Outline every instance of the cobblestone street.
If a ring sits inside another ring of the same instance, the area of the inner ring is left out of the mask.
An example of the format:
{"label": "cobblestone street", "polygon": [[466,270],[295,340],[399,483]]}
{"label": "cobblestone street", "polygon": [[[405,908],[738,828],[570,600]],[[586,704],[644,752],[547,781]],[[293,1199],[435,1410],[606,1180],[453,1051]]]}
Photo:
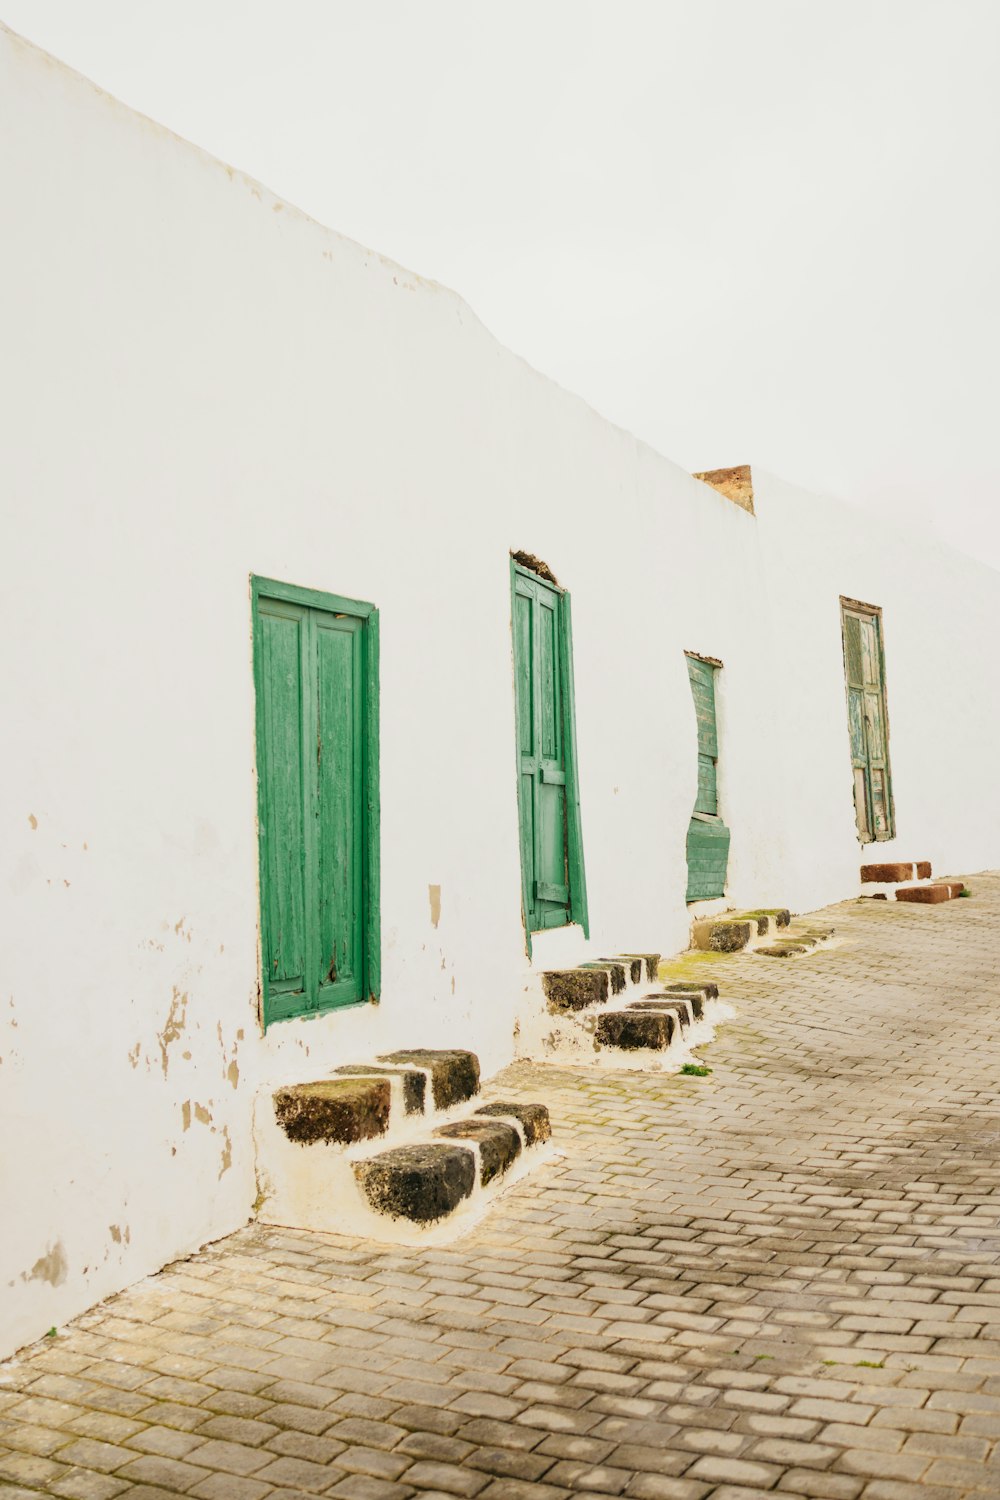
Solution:
{"label": "cobblestone street", "polygon": [[842,1500],[950,1500],[1000,1494],[1000,876],[969,876],[972,898],[929,907],[849,902],[826,912],[839,933],[834,947],[785,961],[743,954],[709,960],[700,970],[739,1011],[700,1052],[710,1077],[593,1072],[520,1065],[503,1075],[503,1093],[549,1103],[559,1156],[509,1192],[471,1234],[447,1248],[392,1250],[344,1238],[249,1227],[100,1307],[0,1369],[0,1488],[10,1500],[40,1493],[89,1500],[185,1494],[209,1500],[331,1495],[347,1500],[401,1500],[418,1493],[498,1500],[549,1500],[584,1494],[658,1500],[746,1500],[765,1493]]}

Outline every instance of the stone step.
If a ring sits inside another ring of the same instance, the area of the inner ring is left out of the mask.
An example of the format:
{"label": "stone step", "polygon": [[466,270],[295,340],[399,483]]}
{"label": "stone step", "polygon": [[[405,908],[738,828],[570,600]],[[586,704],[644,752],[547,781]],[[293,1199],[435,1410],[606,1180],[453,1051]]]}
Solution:
{"label": "stone step", "polygon": [[354,1177],[369,1209],[399,1224],[428,1227],[438,1225],[465,1206],[474,1208],[478,1199],[484,1202],[527,1152],[537,1152],[552,1136],[548,1113],[544,1105],[497,1102],[435,1130],[433,1140],[423,1140],[368,1156],[353,1163]]}
{"label": "stone step", "polygon": [[259,1217],[265,1222],[320,1231],[354,1233],[395,1240],[436,1230],[460,1210],[463,1222],[507,1182],[524,1173],[526,1152],[536,1160],[552,1134],[546,1106],[499,1101],[477,1106],[481,1073],[475,1053],[458,1049],[401,1049],[371,1062],[347,1064],[331,1076],[260,1092],[256,1101],[254,1130],[260,1197]]}
{"label": "stone step", "polygon": [[899,886],[895,893],[896,901],[931,904],[936,904],[957,898],[963,894],[965,887],[962,882],[935,882],[925,885]]}
{"label": "stone step", "polygon": [[693,925],[692,945],[696,950],[722,953],[731,953],[746,949],[757,934],[757,923],[746,920],[739,920],[728,916],[724,918],[696,920]]}
{"label": "stone step", "polygon": [[756,947],[761,941],[773,940],[782,931],[789,927],[791,915],[787,908],[727,912],[715,917],[696,919],[693,925],[692,945],[696,950],[724,953],[737,952]]}
{"label": "stone step", "polygon": [[462,1050],[424,1050],[416,1049],[399,1051],[378,1057],[379,1063],[400,1065],[404,1070],[418,1069],[426,1073],[430,1080],[433,1104],[436,1109],[447,1109],[467,1101],[480,1091],[480,1070],[478,1057],[473,1052]]}
{"label": "stone step", "polygon": [[705,1019],[707,1003],[718,998],[718,987],[713,983],[670,986],[629,1002],[623,1010],[606,1011],[596,1018],[592,1032],[597,1047],[633,1053],[645,1051],[661,1053],[675,1041],[684,1040],[690,1028]]}
{"label": "stone step", "polygon": [[380,1057],[375,1064],[353,1064],[340,1067],[329,1077],[279,1088],[273,1095],[274,1118],[289,1140],[301,1144],[322,1143],[344,1147],[387,1134],[397,1119],[447,1110],[474,1097],[479,1088],[479,1063],[475,1053],[451,1049],[438,1051],[419,1050],[399,1052]]}
{"label": "stone step", "polygon": [[[659,979],[660,953],[623,953],[589,960],[571,969],[544,971],[540,976],[544,1001],[523,1011],[517,1023],[518,1056],[537,1062],[555,1062],[573,1066],[648,1067],[655,1072],[670,1066],[672,1059],[664,1056],[673,1045],[683,1046],[678,1060],[687,1058],[686,1046],[693,1041],[697,1045],[710,1039],[720,1015],[709,1015],[705,1008],[719,997],[715,983],[694,981],[663,984]],[[626,996],[632,986],[635,998]]]}
{"label": "stone step", "polygon": [[650,981],[655,980],[660,957],[658,953],[639,953],[587,960],[573,968],[542,972],[541,977],[546,1009],[554,1015],[583,1010],[595,1005],[603,1005],[612,997],[622,994],[628,986],[642,984],[644,976]]}
{"label": "stone step", "polygon": [[860,867],[861,884],[896,884],[917,880],[927,880],[931,878],[932,870],[930,861],[922,861],[914,863],[901,863],[897,862],[868,864]]}

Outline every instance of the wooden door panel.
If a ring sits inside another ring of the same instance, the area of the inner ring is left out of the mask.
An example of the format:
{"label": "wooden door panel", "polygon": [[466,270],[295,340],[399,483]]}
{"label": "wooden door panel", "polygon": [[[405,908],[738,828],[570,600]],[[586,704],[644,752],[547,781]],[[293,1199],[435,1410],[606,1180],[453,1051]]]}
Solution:
{"label": "wooden door panel", "polygon": [[264,946],[263,962],[271,994],[301,998],[305,989],[306,959],[306,892],[303,739],[306,611],[276,604],[260,611],[260,680],[262,733],[260,747],[260,843],[261,849]]}
{"label": "wooden door panel", "polygon": [[253,580],[255,681],[256,685],[263,1004],[265,1023],[378,996],[380,982],[378,872],[378,615],[372,606],[257,578]]}
{"label": "wooden door panel", "polygon": [[[576,877],[570,878],[570,843],[579,846],[579,812],[574,763],[568,753],[569,720],[572,713],[572,677],[569,650],[568,597],[539,577],[514,569],[512,610],[517,736],[519,767],[519,814],[523,899],[528,932],[568,924],[575,909],[574,878],[583,886],[582,850],[574,856]],[[585,889],[578,898],[579,914],[586,926]],[[571,797],[574,823],[570,829]]]}
{"label": "wooden door panel", "polygon": [[888,754],[888,732],[886,711],[880,614],[876,610],[866,611],[864,606],[850,606],[842,601],[842,631],[848,710],[848,721],[857,829],[861,842],[884,840],[895,836]]}
{"label": "wooden door panel", "polygon": [[317,676],[317,724],[316,728],[318,853],[317,893],[319,933],[316,976],[322,1006],[361,998],[362,962],[363,769],[362,764],[362,622],[316,614]]}

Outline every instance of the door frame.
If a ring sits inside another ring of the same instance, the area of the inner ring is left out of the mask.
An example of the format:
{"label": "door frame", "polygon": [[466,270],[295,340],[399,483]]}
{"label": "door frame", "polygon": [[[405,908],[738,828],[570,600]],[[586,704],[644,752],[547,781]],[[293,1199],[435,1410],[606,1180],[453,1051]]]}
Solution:
{"label": "door frame", "polygon": [[[373,604],[252,574],[250,586],[253,685],[254,689],[254,774],[256,785],[258,956],[259,1016],[264,1029],[281,1020],[302,1019],[379,1001],[381,991],[379,704],[379,612]],[[362,710],[362,811],[364,819],[361,874],[363,953],[360,999],[277,1015],[267,993],[264,957],[263,853],[260,832],[265,814],[265,789],[258,762],[264,727],[262,681],[261,634],[257,627],[259,601],[264,598],[361,620],[364,704]]]}
{"label": "door frame", "polygon": [[874,622],[878,653],[879,681],[884,741],[886,807],[888,827],[881,835],[874,828],[874,814],[871,784],[871,759],[868,744],[867,720],[864,721],[866,753],[868,773],[865,779],[866,815],[870,837],[866,842],[857,826],[856,792],[852,785],[852,800],[855,806],[855,819],[858,842],[864,847],[877,842],[888,842],[896,838],[896,820],[890,750],[890,728],[886,679],[883,615],[883,608],[846,596],[840,596],[839,606],[843,671],[845,698],[848,714],[848,728],[850,744],[850,685],[847,658],[847,643],[845,621],[848,614],[870,618]]}
{"label": "door frame", "polygon": [[554,578],[519,563],[512,554],[510,559],[511,614],[510,627],[512,674],[515,716],[515,743],[522,912],[527,956],[532,957],[532,932],[559,930],[532,926],[531,914],[534,908],[525,853],[525,822],[522,805],[521,730],[521,713],[518,701],[515,632],[515,598],[518,576],[523,577],[553,593],[558,601],[558,645],[562,690],[562,721],[566,787],[566,835],[569,906],[568,921],[561,926],[579,925],[589,940],[589,915],[583,846],[578,767],[571,606],[569,593],[555,582]]}

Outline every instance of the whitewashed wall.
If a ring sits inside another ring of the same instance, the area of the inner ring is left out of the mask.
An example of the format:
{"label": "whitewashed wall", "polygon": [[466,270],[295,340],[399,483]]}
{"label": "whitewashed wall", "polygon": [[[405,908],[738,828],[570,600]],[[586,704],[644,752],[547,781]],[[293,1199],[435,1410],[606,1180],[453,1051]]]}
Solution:
{"label": "whitewashed wall", "polygon": [[[13,1349],[115,1290],[248,1219],[255,1192],[248,1114],[255,1088],[401,1045],[471,1045],[490,1073],[512,1056],[512,1023],[528,971],[520,913],[508,552],[523,547],[546,559],[573,595],[580,775],[593,942],[568,929],[536,940],[534,968],[616,949],[686,946],[684,839],[696,785],[694,716],[682,650],[721,657],[722,808],[732,829],[731,901],[811,905],[853,893],[857,872],[837,601],[843,592],[884,606],[899,852],[961,870],[1000,862],[996,685],[1000,580],[969,561],[895,536],[874,548],[856,516],[759,475],[756,521],[499,347],[459,297],[318,226],[259,186],[134,114],[0,27],[0,411],[3,415],[5,752],[0,860],[4,883],[0,1020],[0,1352]],[[257,881],[249,579],[251,572],[374,602],[381,608],[383,1004],[261,1031],[257,1019]],[[441,921],[432,926],[429,886],[441,886]],[[960,742],[971,777],[950,775]]]}

